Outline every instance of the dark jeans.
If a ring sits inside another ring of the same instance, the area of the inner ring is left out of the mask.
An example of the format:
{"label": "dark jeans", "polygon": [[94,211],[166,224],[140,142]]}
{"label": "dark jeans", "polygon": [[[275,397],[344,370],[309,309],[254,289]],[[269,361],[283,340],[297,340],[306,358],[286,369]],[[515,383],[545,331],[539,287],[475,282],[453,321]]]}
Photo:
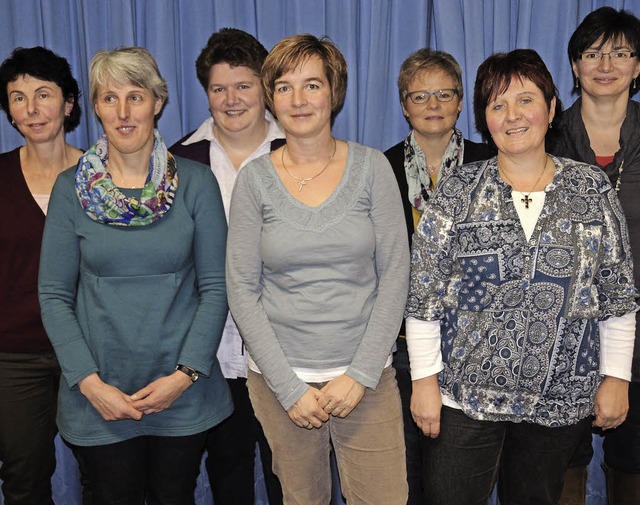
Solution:
{"label": "dark jeans", "polygon": [[0,459],[2,463],[0,474],[5,505],[53,505],[51,494],[51,477],[55,469],[55,455],[54,438],[57,432],[55,417],[60,370],[54,352],[29,354],[25,353],[0,353]]}
{"label": "dark jeans", "polygon": [[627,473],[636,474],[640,474],[640,383],[636,382],[629,384],[629,412],[626,421],[618,428],[609,432],[605,432],[605,436],[603,445],[604,451],[604,460],[606,465],[610,468]]}
{"label": "dark jeans", "polygon": [[428,491],[431,505],[486,505],[497,478],[501,505],[556,505],[561,493],[563,474],[582,434],[583,426],[590,423],[590,419],[581,420],[578,424],[566,427],[550,428],[528,423],[478,421],[470,418],[459,410],[443,406],[441,420],[441,433],[435,440],[422,436],[424,471],[424,486]]}
{"label": "dark jeans", "polygon": [[267,494],[270,505],[279,505],[283,504],[281,487],[277,477],[273,474],[271,452],[261,427],[254,414],[246,385],[246,378],[227,379],[234,403],[234,413],[209,431],[206,445],[208,453],[206,465],[215,505],[254,505],[254,469],[256,440],[259,444]]}
{"label": "dark jeans", "polygon": [[98,446],[77,446],[69,444],[79,464],[83,482],[83,505],[146,505],[163,505],[193,505],[195,488],[206,438],[206,432],[194,435],[179,437],[142,436],[116,443]]}
{"label": "dark jeans", "polygon": [[407,479],[409,490],[409,497],[407,505],[423,505],[426,501],[422,486],[423,473],[422,453],[420,448],[421,432],[413,420],[410,409],[412,386],[406,340],[402,337],[397,339],[396,345],[397,349],[393,356],[393,366],[396,371],[396,377],[401,398],[406,452]]}

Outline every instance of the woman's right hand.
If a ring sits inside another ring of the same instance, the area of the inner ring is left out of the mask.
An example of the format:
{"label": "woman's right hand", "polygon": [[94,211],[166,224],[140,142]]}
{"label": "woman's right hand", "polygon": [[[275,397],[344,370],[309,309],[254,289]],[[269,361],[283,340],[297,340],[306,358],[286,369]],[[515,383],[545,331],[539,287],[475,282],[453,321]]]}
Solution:
{"label": "woman's right hand", "polygon": [[290,418],[297,426],[308,429],[319,428],[328,420],[329,416],[319,405],[318,400],[323,395],[321,391],[313,387],[309,387],[299,400],[291,407],[287,411]]}
{"label": "woman's right hand", "polygon": [[92,405],[106,421],[110,421],[128,419],[141,420],[143,413],[134,408],[130,396],[125,394],[117,388],[103,382],[96,372],[79,381],[79,386],[81,393],[89,400]]}
{"label": "woman's right hand", "polygon": [[442,398],[439,387],[438,380],[438,375],[436,374],[424,378],[412,381],[412,394],[410,407],[413,419],[424,434],[432,438],[436,438],[440,432],[440,417],[442,406]]}

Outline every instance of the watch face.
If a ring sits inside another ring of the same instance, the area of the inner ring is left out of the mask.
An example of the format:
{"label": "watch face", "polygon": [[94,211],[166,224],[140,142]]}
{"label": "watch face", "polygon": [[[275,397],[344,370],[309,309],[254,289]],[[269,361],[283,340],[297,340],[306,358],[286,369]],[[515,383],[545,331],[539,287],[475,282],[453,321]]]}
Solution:
{"label": "watch face", "polygon": [[176,370],[181,372],[185,374],[190,378],[191,382],[195,382],[197,381],[199,377],[199,373],[195,370],[186,366],[182,365],[177,365]]}

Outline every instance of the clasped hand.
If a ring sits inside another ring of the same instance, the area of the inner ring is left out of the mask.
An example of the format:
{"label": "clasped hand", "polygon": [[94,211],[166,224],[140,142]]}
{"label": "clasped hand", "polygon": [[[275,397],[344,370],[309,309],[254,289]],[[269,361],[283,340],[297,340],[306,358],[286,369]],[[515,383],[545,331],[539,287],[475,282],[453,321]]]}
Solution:
{"label": "clasped hand", "polygon": [[80,380],[79,387],[81,392],[104,419],[108,421],[128,419],[140,420],[142,416],[156,413],[169,408],[191,384],[190,379],[184,373],[177,371],[172,374],[158,379],[131,395],[127,395],[119,389],[102,381],[96,372]]}
{"label": "clasped hand", "polygon": [[365,386],[348,376],[343,374],[328,382],[320,389],[310,386],[300,399],[287,411],[290,418],[297,426],[308,429],[319,428],[328,420],[330,415],[343,418],[347,416],[358,405],[365,393]]}

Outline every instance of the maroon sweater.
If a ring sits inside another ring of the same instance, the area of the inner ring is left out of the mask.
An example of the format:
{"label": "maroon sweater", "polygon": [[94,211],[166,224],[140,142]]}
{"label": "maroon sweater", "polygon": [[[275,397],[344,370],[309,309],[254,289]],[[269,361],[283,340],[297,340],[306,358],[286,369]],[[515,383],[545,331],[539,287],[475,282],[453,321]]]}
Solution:
{"label": "maroon sweater", "polygon": [[42,236],[45,220],[45,216],[31,194],[22,173],[18,148],[10,152],[0,154],[0,200],[3,205],[3,210],[0,214],[0,352],[28,353],[50,351],[52,348],[41,322],[37,291],[38,271]]}

